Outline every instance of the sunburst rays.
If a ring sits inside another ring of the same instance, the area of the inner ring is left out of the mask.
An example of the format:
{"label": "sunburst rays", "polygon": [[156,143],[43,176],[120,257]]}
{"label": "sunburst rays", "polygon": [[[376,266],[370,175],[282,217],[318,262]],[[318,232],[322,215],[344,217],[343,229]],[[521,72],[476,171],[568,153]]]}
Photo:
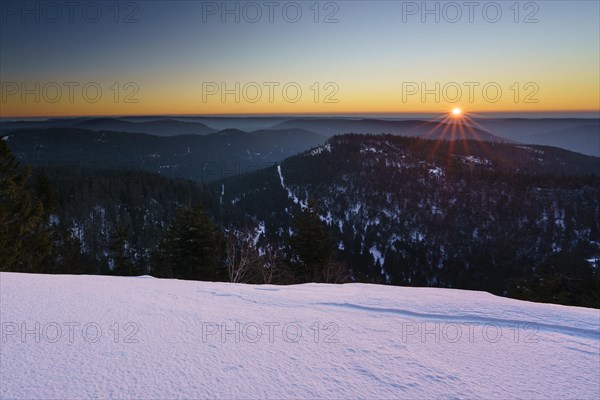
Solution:
{"label": "sunburst rays", "polygon": [[442,144],[448,144],[448,152],[447,167],[452,161],[452,157],[455,152],[457,144],[468,154],[470,154],[469,140],[479,141],[481,150],[488,155],[492,153],[485,144],[486,138],[479,133],[485,129],[474,119],[478,116],[473,113],[469,113],[465,112],[459,108],[455,108],[427,124],[433,126],[425,133],[421,137],[425,139],[436,140],[429,158],[432,159],[439,155],[438,153]]}

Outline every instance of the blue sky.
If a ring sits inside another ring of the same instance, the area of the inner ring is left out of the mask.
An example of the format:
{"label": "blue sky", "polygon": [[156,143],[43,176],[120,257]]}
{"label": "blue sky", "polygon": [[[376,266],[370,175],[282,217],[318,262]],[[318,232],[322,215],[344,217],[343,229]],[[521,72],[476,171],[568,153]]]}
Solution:
{"label": "blue sky", "polygon": [[[103,14],[96,23],[87,22],[81,14],[85,1],[75,8],[74,21],[69,21],[66,8],[62,7],[63,16],[55,23],[46,22],[42,10],[44,2],[28,2],[29,10],[39,10],[40,23],[35,21],[35,11],[21,20],[22,3],[2,1],[0,74],[3,82],[92,81],[108,86],[113,82],[138,82],[140,103],[129,111],[136,113],[157,113],[166,98],[172,100],[164,112],[193,112],[234,113],[239,109],[253,113],[272,108],[274,112],[352,112],[435,111],[446,104],[402,103],[396,95],[403,82],[425,82],[431,86],[436,82],[499,82],[506,92],[512,83],[536,82],[540,89],[538,105],[472,103],[471,108],[487,111],[521,108],[525,111],[564,109],[597,109],[600,61],[600,1],[554,1],[518,2],[519,16],[515,24],[515,1],[477,2],[471,23],[464,2],[427,2],[426,7],[439,7],[440,22],[436,24],[434,15],[428,15],[425,24],[421,20],[422,2],[382,1],[351,1],[317,2],[319,23],[314,23],[315,1],[279,2],[274,9],[274,22],[269,22],[267,6],[261,0],[248,6],[246,2],[159,1],[119,2],[119,23],[115,23],[113,1],[98,2]],[[258,104],[254,105],[193,103],[203,82],[298,82],[306,88],[314,82],[336,82],[339,87],[339,104]],[[202,16],[210,7],[240,9],[240,24],[229,14],[223,24],[220,13]],[[18,114],[26,108],[24,104],[7,103],[3,115]],[[69,105],[60,103],[39,110],[63,115]],[[292,19],[298,7],[303,14],[297,23],[288,22],[282,10],[285,5]],[[253,18],[256,3],[264,15],[255,23],[244,21],[244,15]],[[455,23],[446,22],[443,17],[454,18],[456,3],[464,15]],[[488,20],[495,17],[496,3],[503,14],[494,24]],[[338,23],[324,23],[325,16],[332,13]],[[125,16],[132,13],[136,23],[122,23]],[[98,114],[116,107],[98,104]],[[528,14],[539,22],[524,23]],[[414,11],[415,15],[403,15],[403,11]],[[483,14],[483,7],[488,7],[488,15]]]}

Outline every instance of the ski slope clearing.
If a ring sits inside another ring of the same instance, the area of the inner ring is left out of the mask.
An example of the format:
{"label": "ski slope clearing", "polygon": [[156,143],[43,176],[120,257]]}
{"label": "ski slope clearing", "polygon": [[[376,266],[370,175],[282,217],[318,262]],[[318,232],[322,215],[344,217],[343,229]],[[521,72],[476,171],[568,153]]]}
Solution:
{"label": "ski slope clearing", "polygon": [[148,277],[73,276],[0,273],[2,339],[0,354],[0,397],[30,399],[71,398],[313,398],[343,399],[362,398],[561,398],[600,399],[600,310],[523,302],[479,292],[430,288],[409,288],[361,284],[329,285],[264,286],[155,279]]}

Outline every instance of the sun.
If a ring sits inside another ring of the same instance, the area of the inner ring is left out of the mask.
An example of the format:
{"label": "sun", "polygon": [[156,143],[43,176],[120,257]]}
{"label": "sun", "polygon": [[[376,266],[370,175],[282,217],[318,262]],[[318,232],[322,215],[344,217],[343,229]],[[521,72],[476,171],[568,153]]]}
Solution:
{"label": "sun", "polygon": [[459,108],[454,108],[452,111],[452,115],[455,117],[460,117],[462,114],[463,113],[461,109]]}

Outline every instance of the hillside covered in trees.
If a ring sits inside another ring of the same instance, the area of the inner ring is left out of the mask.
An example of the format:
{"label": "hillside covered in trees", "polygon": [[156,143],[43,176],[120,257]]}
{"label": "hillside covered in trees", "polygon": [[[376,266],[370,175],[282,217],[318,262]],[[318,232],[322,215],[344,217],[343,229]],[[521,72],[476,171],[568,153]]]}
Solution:
{"label": "hillside covered in trees", "polygon": [[[3,270],[64,273],[152,274],[163,277],[260,283],[336,282],[355,281],[410,286],[435,286],[474,289],[531,300],[599,307],[600,278],[597,265],[600,248],[600,167],[597,159],[550,147],[477,142],[449,142],[387,136],[344,135],[332,138],[324,145],[285,160],[281,165],[205,185],[190,180],[173,179],[143,171],[76,167],[36,167],[31,174],[15,160],[2,140],[2,234]],[[14,216],[18,216],[21,231],[15,232]]]}

